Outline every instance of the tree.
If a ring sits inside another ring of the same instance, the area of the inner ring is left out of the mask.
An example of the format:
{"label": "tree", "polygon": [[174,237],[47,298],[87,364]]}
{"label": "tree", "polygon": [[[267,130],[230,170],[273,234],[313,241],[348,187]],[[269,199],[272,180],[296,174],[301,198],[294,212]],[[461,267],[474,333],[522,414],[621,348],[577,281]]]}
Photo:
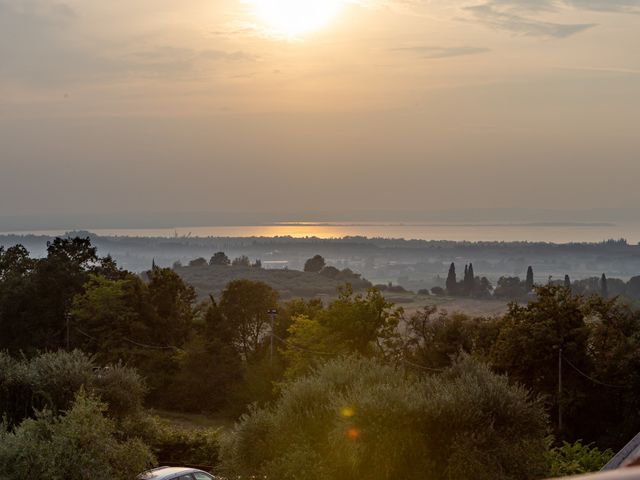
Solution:
{"label": "tree", "polygon": [[230,265],[231,261],[230,260],[224,252],[216,252],[211,258],[209,262],[211,266],[217,265],[218,266],[226,266]]}
{"label": "tree", "polygon": [[465,275],[463,283],[463,290],[465,294],[470,296],[473,294],[475,285],[475,276],[473,266],[470,262],[469,267],[465,266]]}
{"label": "tree", "polygon": [[53,350],[67,346],[70,331],[68,327],[68,315],[75,295],[82,292],[83,286],[92,274],[100,275],[113,279],[122,277],[126,273],[118,269],[111,257],[99,258],[89,238],[57,238],[47,244],[47,257],[39,259],[30,259],[25,249],[19,246],[8,249],[0,254],[0,348],[5,348],[13,352],[23,351],[28,354],[40,349],[48,349]]}
{"label": "tree", "polygon": [[29,253],[25,247],[21,245],[15,245],[5,250],[4,247],[0,247],[0,281],[5,281],[11,276],[18,276],[25,275],[34,268],[36,261],[30,258]]}
{"label": "tree", "polygon": [[120,360],[133,361],[131,354],[135,349],[135,345],[131,342],[159,344],[155,338],[156,319],[149,301],[148,288],[141,278],[131,274],[128,278],[120,280],[111,280],[98,276],[92,276],[85,285],[84,292],[76,296],[70,312],[72,322],[72,344],[86,351],[96,353],[101,361],[112,362]]}
{"label": "tree", "polygon": [[567,273],[564,278],[564,287],[570,290],[571,288],[571,280],[569,275]]}
{"label": "tree", "polygon": [[194,288],[190,285],[186,284],[178,274],[169,268],[159,268],[148,273],[149,281],[147,285],[150,305],[154,314],[153,334],[156,345],[180,345],[186,340],[191,327],[194,315],[194,304],[197,297]]}
{"label": "tree", "polygon": [[82,392],[77,395],[74,403],[64,415],[57,416],[48,411],[42,411],[33,419],[28,419],[21,423],[15,430],[10,432],[0,425],[0,469],[3,473],[3,479],[16,480],[31,478],[77,480],[127,480],[135,477],[141,472],[151,467],[155,461],[150,449],[137,439],[122,439],[114,421],[106,417],[107,406],[95,397]]}
{"label": "tree", "polygon": [[249,267],[250,267],[250,260],[246,255],[242,255],[242,256],[235,258],[232,262],[232,266]]}
{"label": "tree", "polygon": [[262,263],[260,259],[256,259],[254,263],[251,265],[253,269],[254,268],[262,268]]}
{"label": "tree", "polygon": [[603,273],[601,277],[600,284],[600,293],[601,297],[605,299],[609,297],[609,293],[607,279],[606,275]]}
{"label": "tree", "polygon": [[449,313],[445,311],[439,312],[437,306],[426,306],[409,317],[406,323],[404,346],[404,354],[410,365],[418,365],[436,369],[450,366],[460,352],[473,353],[479,342],[483,327],[488,326],[491,322],[487,321],[481,322],[461,313]]}
{"label": "tree", "polygon": [[305,272],[318,273],[325,267],[325,260],[321,255],[316,255],[305,262],[304,269]]}
{"label": "tree", "polygon": [[533,290],[534,284],[534,274],[532,266],[529,266],[527,270],[526,278],[525,283],[525,288],[527,292],[531,292]]}
{"label": "tree", "polygon": [[220,310],[225,324],[224,328],[228,328],[232,336],[232,341],[237,351],[245,361],[251,360],[260,352],[262,342],[270,329],[270,322],[268,311],[277,307],[278,293],[265,283],[246,280],[237,280],[229,283],[223,292],[220,301]]}
{"label": "tree", "polygon": [[581,415],[577,421],[582,428],[576,433],[577,437],[597,442],[601,445],[620,449],[640,428],[640,418],[635,414],[640,408],[640,382],[638,376],[640,369],[640,312],[619,301],[615,298],[606,299],[600,296],[593,296],[585,300],[584,311],[588,318],[589,338],[586,354],[589,362],[581,369],[600,383],[588,382],[582,394],[589,400],[580,412]]}
{"label": "tree", "polygon": [[240,420],[222,446],[222,466],[229,477],[259,477],[291,479],[303,477],[313,480],[389,480],[396,479],[415,480],[464,479],[497,480],[542,478],[546,472],[545,457],[546,418],[542,405],[520,387],[510,385],[506,378],[494,374],[485,366],[467,357],[463,358],[442,375],[420,379],[373,359],[350,357],[330,361],[322,367],[284,387],[281,397],[270,408],[254,409]]}
{"label": "tree", "polygon": [[448,275],[446,281],[446,288],[447,294],[452,295],[456,294],[457,288],[457,280],[456,275],[455,264],[452,262],[449,268]]}
{"label": "tree", "polygon": [[242,378],[243,371],[240,357],[231,343],[226,343],[224,338],[204,338],[200,336],[193,336],[183,347],[177,357],[177,369],[168,388],[170,393],[166,400],[166,405],[175,410],[198,413],[205,412],[216,412],[231,407],[231,397],[234,387]]}
{"label": "tree", "polygon": [[370,289],[366,295],[355,294],[348,284],[339,290],[338,299],[331,303],[327,308],[319,310],[313,316],[299,315],[293,319],[283,353],[287,362],[287,376],[292,377],[305,373],[318,361],[329,358],[333,355],[355,353],[367,356],[377,355],[382,356],[390,354],[397,346],[398,339],[396,331],[402,313],[402,309],[394,309],[392,303],[386,301],[383,295],[377,289]]}
{"label": "tree", "polygon": [[121,280],[110,280],[94,275],[86,285],[84,292],[76,296],[71,312],[72,344],[95,354],[101,363],[113,363],[121,360],[133,365],[147,378],[151,392],[150,398],[157,404],[165,401],[167,388],[177,367],[175,352],[187,342],[194,328],[196,294],[192,287],[187,285],[173,270],[157,268],[147,273],[148,284],[138,276],[133,275]]}
{"label": "tree", "polygon": [[502,277],[498,280],[494,295],[499,298],[514,299],[520,299],[525,298],[528,292],[526,291],[525,284],[519,277]]}
{"label": "tree", "polygon": [[203,315],[203,328],[186,343],[177,356],[177,370],[169,388],[168,405],[173,409],[192,412],[215,411],[229,407],[234,386],[242,379],[243,374],[241,357],[234,344],[234,332],[230,323],[225,321],[220,308],[212,296]]}
{"label": "tree", "polygon": [[627,283],[627,294],[632,298],[640,298],[640,276],[635,276],[631,278],[630,278],[628,282]]}
{"label": "tree", "polygon": [[189,262],[189,267],[203,267],[207,265],[207,262],[205,258],[201,257],[199,257]]}
{"label": "tree", "polygon": [[562,399],[558,399],[558,358],[562,348],[562,356],[584,372],[588,370],[587,346],[589,341],[589,328],[585,321],[584,305],[582,299],[572,295],[566,288],[555,286],[537,287],[537,298],[526,306],[510,303],[508,312],[501,321],[499,335],[491,350],[490,356],[493,364],[499,372],[507,373],[512,380],[520,382],[538,393],[548,396],[552,401],[552,408],[557,409],[559,400],[563,401],[568,431],[576,426],[572,421],[586,400],[582,394],[585,379],[574,370],[566,371],[563,375],[563,390]]}

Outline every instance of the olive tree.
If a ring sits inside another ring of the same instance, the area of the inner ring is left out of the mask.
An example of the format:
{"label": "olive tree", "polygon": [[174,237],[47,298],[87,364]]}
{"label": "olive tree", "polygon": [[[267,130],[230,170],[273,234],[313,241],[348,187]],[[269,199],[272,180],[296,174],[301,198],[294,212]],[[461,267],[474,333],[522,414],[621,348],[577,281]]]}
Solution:
{"label": "olive tree", "polygon": [[350,357],[332,361],[285,387],[279,400],[270,408],[255,408],[241,419],[222,443],[223,469],[230,475],[255,475],[281,479],[344,480],[388,480],[400,478],[408,480],[464,479],[497,480],[540,478],[544,476],[547,420],[541,403],[521,387],[509,384],[506,377],[493,374],[487,366],[464,356],[441,375],[421,379],[410,376],[404,371],[372,359]]}

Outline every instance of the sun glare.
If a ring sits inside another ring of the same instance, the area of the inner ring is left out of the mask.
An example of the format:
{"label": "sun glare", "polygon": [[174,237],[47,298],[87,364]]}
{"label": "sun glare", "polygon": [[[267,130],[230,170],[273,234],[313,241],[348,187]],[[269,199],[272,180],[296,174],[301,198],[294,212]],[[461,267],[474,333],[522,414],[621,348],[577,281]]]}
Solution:
{"label": "sun glare", "polygon": [[345,4],[345,0],[245,0],[252,8],[254,15],[264,24],[265,28],[273,33],[290,37],[297,37],[321,29],[330,23],[341,11]]}

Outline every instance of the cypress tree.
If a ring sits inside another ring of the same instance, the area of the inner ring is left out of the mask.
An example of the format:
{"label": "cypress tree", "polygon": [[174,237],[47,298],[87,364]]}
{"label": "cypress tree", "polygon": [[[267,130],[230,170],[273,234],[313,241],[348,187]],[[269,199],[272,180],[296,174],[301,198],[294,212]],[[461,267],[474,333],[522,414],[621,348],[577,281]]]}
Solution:
{"label": "cypress tree", "polygon": [[609,296],[607,279],[605,274],[603,273],[602,275],[600,284],[601,296],[606,299]]}
{"label": "cypress tree", "polygon": [[532,266],[529,266],[527,270],[525,285],[527,292],[529,292],[533,289],[534,283],[534,275],[533,271]]}
{"label": "cypress tree", "polygon": [[474,286],[475,282],[475,278],[474,271],[472,263],[469,264],[468,273],[467,284],[466,288],[468,294],[472,294]]}
{"label": "cypress tree", "polygon": [[565,288],[571,289],[571,283],[570,276],[567,274],[566,273],[564,280],[564,284]]}
{"label": "cypress tree", "polygon": [[446,289],[448,294],[451,295],[455,293],[457,285],[457,279],[456,275],[455,264],[452,262],[449,269],[448,275],[446,281]]}

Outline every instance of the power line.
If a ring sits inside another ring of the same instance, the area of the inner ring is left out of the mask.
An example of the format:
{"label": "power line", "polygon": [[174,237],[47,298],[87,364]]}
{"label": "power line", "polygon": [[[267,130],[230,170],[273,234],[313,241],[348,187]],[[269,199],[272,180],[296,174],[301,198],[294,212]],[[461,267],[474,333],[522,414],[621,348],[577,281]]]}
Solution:
{"label": "power line", "polygon": [[[285,340],[274,333],[273,337],[285,345],[290,346],[296,349],[309,353],[317,355],[328,356],[338,356],[342,353],[330,352],[326,352],[315,350],[310,349],[294,343],[289,340]],[[437,372],[444,372],[446,369],[435,368],[422,365],[410,361],[405,359],[400,359],[401,363],[408,365],[428,371]]]}
{"label": "power line", "polygon": [[154,349],[161,350],[179,350],[179,348],[174,346],[160,346],[144,344],[134,341],[126,337],[123,337],[123,340],[137,346],[144,348]]}
{"label": "power line", "polygon": [[97,341],[98,339],[85,332],[79,328],[80,327],[75,326],[74,329],[84,336],[92,340]]}
{"label": "power line", "polygon": [[577,367],[562,354],[562,357],[567,363],[570,366],[577,372],[584,377],[595,383],[606,387],[623,389],[628,387],[625,386],[609,384],[598,380],[590,376],[582,371]]}
{"label": "power line", "polygon": [[[162,350],[179,350],[179,348],[174,346],[164,346],[144,344],[130,339],[126,337],[121,338],[127,342],[139,347],[144,348]],[[84,336],[95,341],[99,340],[95,337],[80,329],[79,327],[75,326],[74,329]]]}

